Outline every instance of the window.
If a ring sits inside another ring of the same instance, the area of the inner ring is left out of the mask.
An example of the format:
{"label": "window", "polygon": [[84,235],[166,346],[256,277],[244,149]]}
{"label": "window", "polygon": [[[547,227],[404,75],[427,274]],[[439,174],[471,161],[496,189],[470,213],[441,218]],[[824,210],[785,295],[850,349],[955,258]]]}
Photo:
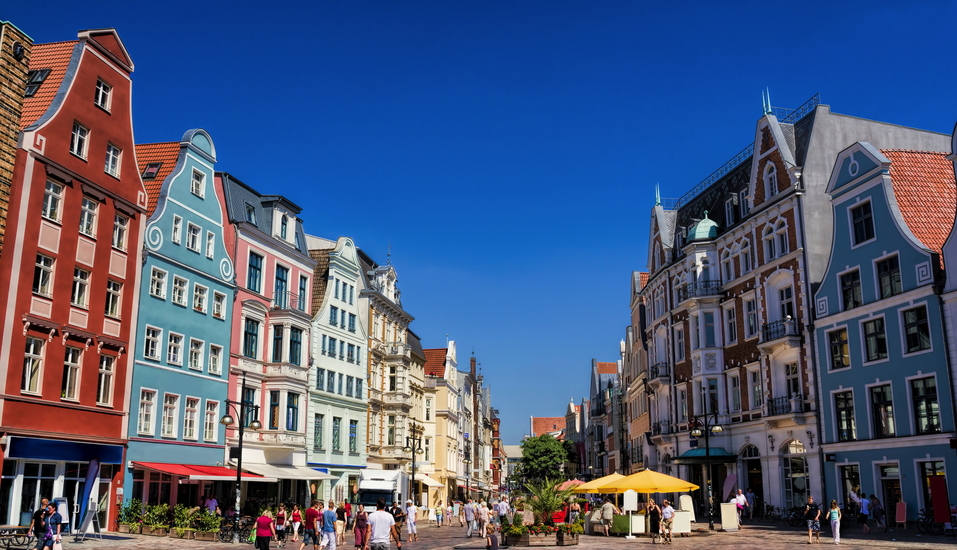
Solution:
{"label": "window", "polygon": [[218,292],[214,292],[213,312],[213,316],[218,319],[225,319],[226,311],[226,295],[222,293]]}
{"label": "window", "polygon": [[773,228],[769,225],[765,231],[764,235],[765,249],[765,263],[777,257],[776,248],[776,242],[774,237]]}
{"label": "window", "polygon": [[76,122],[73,123],[70,146],[70,152],[79,157],[84,159],[86,158],[89,135],[89,130],[85,127]]}
{"label": "window", "polygon": [[331,393],[335,393],[335,377],[336,379],[335,372],[329,371],[327,377],[326,390]]}
{"label": "window", "polygon": [[25,97],[30,97],[34,95],[51,71],[51,69],[43,69],[39,70],[30,70],[27,74],[26,86],[24,94]]}
{"label": "window", "polygon": [[353,333],[357,332],[356,331],[356,315],[350,313],[348,316],[348,330]]}
{"label": "window", "polygon": [[167,363],[178,365],[182,364],[182,350],[183,336],[173,333],[169,333],[168,339],[167,358]]}
{"label": "window", "polygon": [[336,326],[338,322],[339,312],[338,308],[334,306],[331,306],[330,309],[329,324],[332,326]]}
{"label": "window", "polygon": [[[349,452],[353,454],[358,453],[358,441],[357,432],[358,422],[355,420],[350,420],[349,431]],[[428,457],[426,455],[426,461],[428,461]]]}
{"label": "window", "polygon": [[206,242],[205,251],[206,257],[212,259],[215,253],[215,234],[211,231],[206,231]]}
{"label": "window", "polygon": [[728,227],[734,224],[736,220],[735,219],[736,209],[735,204],[737,198],[733,197],[726,200],[725,203],[725,226]]}
{"label": "window", "polygon": [[852,441],[857,439],[856,434],[856,425],[854,417],[854,412],[853,395],[852,391],[843,391],[835,393],[835,408],[837,419],[837,437],[838,441]]}
{"label": "window", "polygon": [[185,306],[187,305],[186,296],[188,284],[187,280],[178,276],[173,276],[172,295],[172,302],[178,305]]}
{"label": "window", "polygon": [[794,318],[793,291],[792,287],[788,286],[779,290],[781,319],[785,320]]}
{"label": "window", "polygon": [[161,334],[161,330],[153,327],[146,327],[144,343],[144,356],[150,359],[159,360],[159,345]]}
{"label": "window", "polygon": [[894,437],[896,433],[893,411],[893,403],[890,383],[885,385],[875,386],[870,388],[870,395],[871,399],[873,432],[875,438]]}
{"label": "window", "polygon": [[71,304],[78,307],[86,308],[88,303],[88,290],[89,286],[90,272],[79,268],[75,268],[71,296]]}
{"label": "window", "polygon": [[259,293],[261,290],[261,281],[263,257],[254,253],[250,253],[249,260],[247,278],[247,288],[252,291]]}
{"label": "window", "polygon": [[800,373],[797,361],[785,364],[785,369],[786,395],[790,397],[796,396],[801,397],[803,396],[801,385]]}
{"label": "window", "polygon": [[269,423],[268,428],[272,430],[279,430],[279,418],[280,396],[280,391],[270,391],[269,418]]}
{"label": "window", "polygon": [[142,175],[142,179],[152,179],[156,177],[162,165],[162,162],[155,162],[151,163],[148,163]]}
{"label": "window", "polygon": [[107,111],[110,111],[110,105],[111,93],[112,87],[99,79],[97,81],[94,98],[95,105]]}
{"label": "window", "polygon": [[203,352],[204,346],[203,342],[190,338],[189,363],[189,367],[190,369],[202,371],[203,367]]}
{"label": "window", "polygon": [[354,362],[355,352],[355,345],[351,344],[348,344],[347,348],[346,361],[350,363]]}
{"label": "window", "polygon": [[354,382],[354,378],[351,376],[346,376],[346,388],[345,395],[348,397],[352,397],[353,393]]}
{"label": "window", "polygon": [[52,281],[54,260],[52,258],[37,254],[32,289],[33,293],[48,297],[52,296]]}
{"label": "window", "polygon": [[866,361],[870,362],[885,359],[887,358],[887,349],[883,318],[876,318],[863,323],[864,332]]}
{"label": "window", "polygon": [[929,327],[926,306],[922,305],[912,309],[902,311],[907,353],[913,353],[931,349]]}
{"label": "window", "polygon": [[179,396],[174,394],[164,394],[163,417],[162,415],[161,434],[164,437],[176,437],[176,421],[179,398]]}
{"label": "window", "polygon": [[55,222],[60,222],[61,208],[63,197],[63,186],[47,180],[46,185],[41,214],[45,218]]}
{"label": "window", "polygon": [[733,307],[725,310],[726,336],[726,344],[737,342],[736,310]]}
{"label": "window", "polygon": [[141,392],[138,415],[138,433],[152,435],[153,431],[153,422],[155,406],[156,392],[151,390],[142,389]]}
{"label": "window", "polygon": [[745,274],[751,271],[751,258],[749,245],[748,241],[743,241],[741,246],[740,257],[740,263],[741,273]]}
{"label": "window", "polygon": [[337,339],[329,337],[328,342],[328,353],[329,357],[335,358],[336,354],[337,344]]}
{"label": "window", "polygon": [[780,221],[777,225],[776,229],[777,249],[778,256],[782,256],[788,253],[789,249],[789,244],[788,240],[787,227],[784,221]]}
{"label": "window", "polygon": [[104,169],[105,172],[110,175],[115,177],[119,177],[119,173],[121,153],[121,149],[109,142],[107,145]]}
{"label": "window", "polygon": [[193,306],[194,310],[206,314],[207,309],[208,288],[194,283]]}
{"label": "window", "polygon": [[245,205],[245,217],[246,221],[254,225],[257,225],[257,221],[256,210],[254,206],[247,202]]}
{"label": "window", "polygon": [[314,414],[314,442],[313,442],[315,450],[321,450],[323,446],[323,429],[324,415],[320,414]]}
{"label": "window", "polygon": [[911,380],[911,391],[913,404],[914,416],[918,435],[941,432],[941,426],[936,386],[936,379],[932,377]]}
{"label": "window", "polygon": [[180,216],[174,215],[172,225],[171,241],[175,244],[179,244],[181,240],[182,218]]}
{"label": "window", "polygon": [[686,390],[682,389],[677,391],[678,413],[678,422],[686,422],[688,418],[688,405],[687,394]]}
{"label": "window", "polygon": [[115,214],[114,217],[114,224],[112,240],[112,246],[120,250],[126,250],[127,242],[127,230],[129,219],[123,215]]}
{"label": "window", "polygon": [[305,305],[307,294],[308,278],[305,276],[300,276],[299,281],[299,291],[297,307],[298,311],[305,311]]}
{"label": "window", "polygon": [[219,402],[206,400],[206,405],[204,421],[204,440],[209,441],[216,441],[217,437],[217,427],[219,419],[218,408]]}
{"label": "window", "polygon": [[115,357],[101,354],[99,364],[97,390],[97,404],[104,405],[110,405],[112,401],[113,384],[113,380],[115,365]]}
{"label": "window", "polygon": [[856,246],[875,238],[875,233],[871,205],[869,201],[851,208],[851,214],[853,231],[852,236],[853,241],[852,244]]}
{"label": "window", "polygon": [[43,358],[42,353],[44,344],[44,340],[27,336],[24,360],[23,376],[21,386],[21,391],[35,393],[39,392],[39,383]]}
{"label": "window", "polygon": [[111,280],[107,280],[107,284],[105,306],[105,314],[110,317],[119,319],[120,311],[122,283]]}
{"label": "window", "polygon": [[719,411],[718,392],[718,379],[710,378],[704,381],[700,386],[701,410],[702,413],[711,413]]}
{"label": "window", "polygon": [[675,338],[675,348],[674,352],[675,362],[679,362],[684,361],[685,357],[685,337],[683,328],[676,328],[674,332]]}
{"label": "window", "polygon": [[741,401],[740,378],[737,376],[731,376],[729,380],[731,388],[731,412],[737,412],[741,411]]}
{"label": "window", "polygon": [[764,183],[766,196],[766,200],[774,196],[778,191],[778,185],[775,165],[770,161],[766,166],[764,174]]}
{"label": "window", "polygon": [[880,293],[880,298],[887,298],[902,293],[902,288],[899,261],[897,256],[892,256],[876,263]]}
{"label": "window", "polygon": [[726,283],[731,281],[735,279],[734,266],[729,252],[725,252],[724,256],[722,260],[723,273],[724,277]]}
{"label": "window", "polygon": [[298,431],[299,407],[299,394],[295,393],[287,393],[286,430],[289,431]]}
{"label": "window", "polygon": [[81,212],[79,229],[80,233],[91,237],[95,237],[97,211],[98,209],[98,201],[85,196],[81,199]]}
{"label": "window", "polygon": [[353,285],[349,285],[349,304],[351,305],[353,304],[354,296],[354,287]]}
{"label": "window", "polygon": [[202,231],[200,227],[191,223],[187,223],[187,239],[186,245],[189,250],[199,253],[200,249],[200,238]]}
{"label": "window", "polygon": [[151,295],[165,300],[166,292],[166,281],[167,273],[154,267],[151,272],[150,291]]}
{"label": "window", "polygon": [[397,382],[396,367],[393,366],[389,367],[390,371],[389,378],[389,391],[393,392],[397,390]]}
{"label": "window", "polygon": [[273,338],[272,361],[275,362],[282,362],[283,349],[284,328],[281,324],[274,325]]}
{"label": "window", "polygon": [[862,296],[860,272],[856,270],[852,272],[840,275],[840,283],[842,296],[843,312],[857,307],[862,306]]}
{"label": "window", "polygon": [[291,327],[290,330],[289,363],[296,365],[301,365],[302,339],[303,332],[300,328]]}
{"label": "window", "polygon": [[192,172],[191,184],[190,189],[191,193],[198,197],[203,198],[205,194],[205,174],[195,169]]}
{"label": "window", "polygon": [[289,290],[288,283],[289,269],[285,267],[277,265],[275,270],[274,293],[274,304],[283,309],[289,308]]}
{"label": "window", "polygon": [[337,417],[333,417],[332,434],[332,448],[333,452],[340,452],[341,450],[340,444],[341,434],[341,418]]}
{"label": "window", "polygon": [[340,281],[339,279],[335,279],[334,290],[334,298],[339,299],[340,297],[340,291],[339,293],[340,285]]}
{"label": "window", "polygon": [[221,374],[222,356],[222,347],[213,345],[210,345],[208,370],[209,374]]}
{"label": "window", "polygon": [[763,407],[763,399],[764,393],[762,389],[761,374],[759,370],[749,371],[751,391],[751,408],[755,409]]}
{"label": "window", "polygon": [[243,346],[243,353],[245,357],[256,359],[258,354],[258,346],[259,322],[254,320],[247,319],[245,322]]}
{"label": "window", "polygon": [[243,426],[248,427],[257,417],[256,397],[256,392],[255,388],[247,388],[244,389],[242,396],[242,401],[246,406],[246,415],[243,421]]}
{"label": "window", "polygon": [[326,371],[322,368],[318,368],[317,370],[316,389],[321,391],[325,391],[325,381]]}
{"label": "window", "polygon": [[184,416],[183,435],[183,439],[193,440],[197,440],[196,425],[196,421],[200,400],[197,398],[187,398]]}
{"label": "window", "polygon": [[715,332],[715,314],[712,312],[703,312],[704,328],[704,347],[715,347],[716,343]]}
{"label": "window", "polygon": [[64,364],[61,389],[61,398],[69,400],[78,400],[78,391],[79,375],[82,352],[81,348],[67,347],[65,351]]}
{"label": "window", "polygon": [[287,240],[288,226],[288,219],[286,216],[282,216],[280,222],[280,236],[283,240]]}
{"label": "window", "polygon": [[358,399],[362,399],[362,389],[363,383],[362,379],[358,378],[355,381],[355,386],[354,397]]}
{"label": "window", "polygon": [[848,334],[846,328],[842,328],[828,333],[828,340],[830,360],[830,370],[840,369],[850,367],[849,355]]}
{"label": "window", "polygon": [[342,395],[344,386],[343,385],[344,380],[344,376],[342,373],[338,373],[338,394]]}

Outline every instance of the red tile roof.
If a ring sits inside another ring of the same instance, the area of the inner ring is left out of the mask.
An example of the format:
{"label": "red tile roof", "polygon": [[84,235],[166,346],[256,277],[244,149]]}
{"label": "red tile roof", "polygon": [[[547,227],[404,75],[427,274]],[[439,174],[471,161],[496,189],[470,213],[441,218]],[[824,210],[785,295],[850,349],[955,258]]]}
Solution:
{"label": "red tile roof", "polygon": [[616,374],[618,371],[616,362],[596,362],[596,366],[599,374]]}
{"label": "red tile roof", "polygon": [[548,433],[554,434],[555,432],[564,431],[566,426],[564,417],[532,417],[532,437],[536,437]]}
{"label": "red tile roof", "polygon": [[947,160],[947,153],[891,149],[880,151],[891,161],[890,172],[895,197],[908,228],[925,246],[939,254],[952,229],[957,211],[957,189],[952,161]]}
{"label": "red tile roof", "polygon": [[180,151],[180,142],[163,142],[157,143],[136,145],[136,154],[139,170],[142,175],[148,164],[158,162],[162,163],[159,171],[153,179],[143,179],[148,196],[147,218],[151,216],[155,209],[161,188],[164,181],[174,168]]}
{"label": "red tile roof", "polygon": [[34,70],[50,69],[51,71],[33,96],[24,98],[24,103],[21,117],[20,128],[24,129],[37,121],[49,108],[62,82],[71,57],[72,52],[78,41],[70,41],[42,44],[38,44],[32,47],[29,69]]}
{"label": "red tile roof", "polygon": [[448,351],[448,348],[436,348],[434,349],[425,349],[424,351],[426,360],[424,368],[426,375],[445,376],[445,362]]}
{"label": "red tile roof", "polygon": [[639,276],[640,289],[644,289],[647,285],[649,279],[649,275],[651,275],[647,272],[641,272],[640,271]]}

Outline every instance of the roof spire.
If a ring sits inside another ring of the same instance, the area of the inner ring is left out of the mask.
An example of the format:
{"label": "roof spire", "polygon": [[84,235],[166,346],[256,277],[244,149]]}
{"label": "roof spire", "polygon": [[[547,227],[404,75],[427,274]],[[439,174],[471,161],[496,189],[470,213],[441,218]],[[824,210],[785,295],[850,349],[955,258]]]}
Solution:
{"label": "roof spire", "polygon": [[656,183],[655,192],[655,206],[660,206],[661,204],[659,185],[660,184]]}
{"label": "roof spire", "polygon": [[772,111],[770,97],[770,93],[767,87],[766,90],[762,92],[762,106],[764,115],[771,115]]}
{"label": "roof spire", "polygon": [[388,244],[387,260],[387,264],[385,265],[391,265],[391,254],[392,246],[390,241]]}

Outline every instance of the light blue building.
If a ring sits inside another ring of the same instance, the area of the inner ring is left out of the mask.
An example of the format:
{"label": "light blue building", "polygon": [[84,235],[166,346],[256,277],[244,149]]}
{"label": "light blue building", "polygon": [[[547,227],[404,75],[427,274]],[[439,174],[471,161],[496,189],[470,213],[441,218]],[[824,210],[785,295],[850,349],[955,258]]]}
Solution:
{"label": "light blue building", "polygon": [[880,150],[866,142],[859,142],[839,153],[827,189],[833,211],[833,238],[829,264],[815,296],[815,332],[826,493],[822,501],[837,499],[853,514],[857,495],[875,495],[881,500],[893,528],[898,502],[906,503],[906,518],[915,520],[919,510],[940,501],[938,490],[946,491],[950,502],[957,502],[957,484],[947,481],[947,472],[957,472],[957,458],[949,443],[954,434],[953,395],[938,291],[943,282],[941,250],[955,219],[954,176],[946,153],[893,149]]}
{"label": "light blue building", "polygon": [[145,232],[144,263],[139,291],[140,304],[130,398],[129,443],[124,481],[125,498],[138,498],[149,504],[159,503],[200,505],[206,495],[226,496],[228,489],[215,484],[234,479],[235,472],[224,467],[224,431],[219,421],[225,410],[235,271],[224,240],[223,194],[214,177],[216,149],[208,133],[200,129],[187,131],[180,142],[137,145],[137,157],[149,197],[149,217]]}

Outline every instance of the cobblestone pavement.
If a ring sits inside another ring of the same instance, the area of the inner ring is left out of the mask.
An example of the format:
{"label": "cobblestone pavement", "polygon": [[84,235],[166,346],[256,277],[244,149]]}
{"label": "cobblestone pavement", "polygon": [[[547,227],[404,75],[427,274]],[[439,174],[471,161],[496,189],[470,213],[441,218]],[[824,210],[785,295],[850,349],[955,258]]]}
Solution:
{"label": "cobblestone pavement", "polygon": [[[706,548],[710,550],[740,550],[756,548],[767,550],[802,547],[806,545],[807,537],[806,531],[779,524],[747,524],[740,532],[695,533],[691,536],[676,538],[671,546],[675,548]],[[236,545],[137,535],[124,535],[109,533],[100,540],[88,538],[83,542],[75,543],[72,538],[63,538],[63,550],[137,549],[162,550],[254,550],[254,546],[246,544]],[[845,530],[840,547],[852,549],[890,548],[904,549],[955,550],[957,540],[948,534],[943,536],[920,535],[915,529],[861,535],[855,524],[854,529]],[[470,539],[466,538],[464,529],[456,526],[437,528],[433,525],[419,525],[419,542],[403,542],[403,550],[468,550],[485,548],[485,541],[476,537]],[[578,546],[579,550],[627,550],[631,547],[638,546],[652,548],[652,541],[646,537],[631,539],[619,536],[592,536],[582,535]],[[828,528],[821,533],[821,546],[834,544]],[[340,546],[338,550],[354,550],[352,535],[347,533],[346,546]],[[283,550],[299,550],[299,543],[288,541]],[[274,540],[270,548],[279,548]],[[394,542],[391,550],[397,550]]]}

